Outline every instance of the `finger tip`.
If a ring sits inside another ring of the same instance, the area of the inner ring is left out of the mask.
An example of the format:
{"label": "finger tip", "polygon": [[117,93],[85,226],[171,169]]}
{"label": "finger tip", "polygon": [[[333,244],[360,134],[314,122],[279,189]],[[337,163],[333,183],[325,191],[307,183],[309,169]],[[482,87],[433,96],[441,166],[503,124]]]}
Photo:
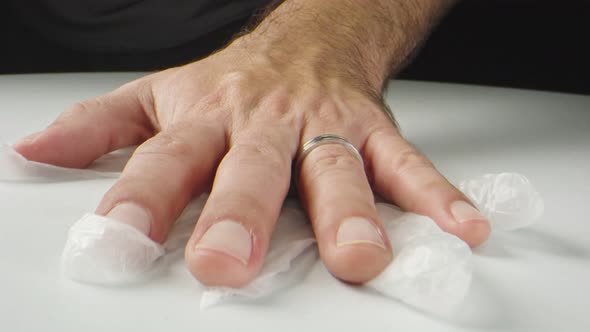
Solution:
{"label": "finger tip", "polygon": [[198,281],[207,286],[219,286],[235,288],[239,288],[246,285],[256,277],[257,269],[250,263],[241,261],[235,258],[211,249],[203,248],[186,249],[185,256],[185,261],[190,272]]}
{"label": "finger tip", "polygon": [[12,145],[12,148],[19,154],[28,160],[31,158],[29,158],[30,152],[30,146],[29,144],[25,142],[20,141]]}
{"label": "finger tip", "polygon": [[51,158],[48,157],[51,151],[47,146],[51,146],[51,138],[48,138],[46,131],[36,133],[26,137],[18,141],[12,146],[14,150],[28,160],[33,161],[47,163],[51,163]]}
{"label": "finger tip", "polygon": [[59,127],[53,126],[43,131],[24,138],[14,144],[13,149],[18,153],[28,160],[62,167],[75,168],[86,168],[96,157],[91,155],[85,144],[77,149],[75,144],[80,143]]}
{"label": "finger tip", "polygon": [[442,227],[445,231],[454,235],[461,239],[471,247],[477,246],[485,242],[489,237],[491,233],[491,228],[489,222],[485,219],[481,219],[477,220],[472,220],[468,222],[462,223],[458,223],[453,221],[448,224],[447,227]]}
{"label": "finger tip", "polygon": [[27,159],[31,159],[34,155],[36,151],[38,151],[37,137],[40,135],[37,133],[22,139],[13,144],[12,147],[16,152],[20,154]]}
{"label": "finger tip", "polygon": [[329,252],[322,256],[324,262],[331,273],[340,280],[350,283],[357,284],[368,282],[382,272],[393,259],[393,254],[389,249],[366,243],[359,243],[359,244],[336,247]]}
{"label": "finger tip", "polygon": [[486,220],[475,220],[465,224],[460,224],[460,236],[470,247],[474,247],[479,245],[485,242],[489,237],[491,233],[491,228],[490,223]]}
{"label": "finger tip", "polygon": [[27,160],[29,161],[45,163],[51,163],[50,159],[46,158],[46,154],[43,149],[38,144],[29,142],[17,142],[12,147],[14,150],[16,152]]}

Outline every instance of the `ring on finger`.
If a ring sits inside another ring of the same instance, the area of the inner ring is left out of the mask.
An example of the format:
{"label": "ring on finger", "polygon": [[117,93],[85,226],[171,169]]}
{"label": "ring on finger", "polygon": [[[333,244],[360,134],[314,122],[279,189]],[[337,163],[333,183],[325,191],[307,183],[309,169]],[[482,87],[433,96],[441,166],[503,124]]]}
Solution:
{"label": "ring on finger", "polygon": [[343,146],[353,154],[360,162],[364,168],[364,163],[362,155],[360,153],[352,143],[346,139],[340,136],[331,134],[324,134],[315,137],[309,140],[302,145],[299,150],[296,157],[295,168],[295,180],[297,183],[299,176],[300,169],[303,161],[314,149],[320,146],[330,144],[339,144]]}

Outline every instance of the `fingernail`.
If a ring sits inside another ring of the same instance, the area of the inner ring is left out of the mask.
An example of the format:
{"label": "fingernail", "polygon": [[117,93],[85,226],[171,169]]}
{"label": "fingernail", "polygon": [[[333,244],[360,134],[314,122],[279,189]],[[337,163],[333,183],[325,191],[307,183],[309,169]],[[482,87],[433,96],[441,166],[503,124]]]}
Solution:
{"label": "fingernail", "polygon": [[370,221],[366,219],[357,217],[352,217],[343,221],[339,227],[337,234],[337,245],[338,247],[357,244],[371,244],[379,247],[385,249],[385,245],[381,234],[377,227]]}
{"label": "fingernail", "polygon": [[470,204],[464,201],[456,201],[451,204],[451,211],[457,223],[462,223],[477,220],[486,220],[485,216],[484,216],[474,207]]}
{"label": "fingernail", "polygon": [[239,260],[242,264],[247,265],[251,254],[252,246],[251,234],[239,223],[232,221],[223,221],[213,224],[202,237],[196,246],[196,250],[202,248],[212,250],[225,254]]}
{"label": "fingernail", "polygon": [[116,205],[106,216],[106,217],[129,225],[134,227],[143,233],[147,235],[150,233],[151,227],[152,217],[150,213],[145,209],[139,205],[135,203],[126,202]]}

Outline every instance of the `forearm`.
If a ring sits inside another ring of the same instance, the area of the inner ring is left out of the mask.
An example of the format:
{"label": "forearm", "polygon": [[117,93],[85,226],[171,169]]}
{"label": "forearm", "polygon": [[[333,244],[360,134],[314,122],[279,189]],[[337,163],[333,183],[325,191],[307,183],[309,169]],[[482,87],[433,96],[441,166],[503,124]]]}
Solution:
{"label": "forearm", "polygon": [[257,47],[266,48],[267,54],[272,54],[273,59],[288,59],[296,55],[301,62],[310,63],[329,76],[336,73],[364,81],[375,91],[381,91],[390,73],[397,71],[412,51],[417,46],[437,20],[454,1],[450,0],[309,0],[287,0],[268,14],[252,32],[242,38],[248,41],[256,40]]}

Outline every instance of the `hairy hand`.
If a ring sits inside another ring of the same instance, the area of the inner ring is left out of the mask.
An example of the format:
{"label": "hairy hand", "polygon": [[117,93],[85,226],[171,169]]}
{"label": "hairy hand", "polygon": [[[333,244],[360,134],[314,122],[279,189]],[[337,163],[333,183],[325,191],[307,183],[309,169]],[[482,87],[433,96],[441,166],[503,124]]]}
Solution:
{"label": "hairy hand", "polygon": [[349,282],[364,282],[376,276],[392,259],[391,247],[376,213],[372,189],[404,209],[432,217],[444,230],[457,235],[474,246],[488,237],[489,225],[465,197],[440,174],[431,163],[399,134],[379,97],[379,91],[345,69],[336,71],[337,63],[315,60],[316,52],[294,55],[287,52],[268,52],[251,38],[246,38],[203,60],[150,75],[127,84],[108,94],[80,103],[65,111],[49,128],[18,143],[15,148],[28,159],[68,167],[84,167],[105,153],[131,145],[139,145],[116,184],[107,192],[96,212],[133,225],[155,240],[162,243],[176,219],[193,196],[210,190],[210,195],[185,251],[187,265],[196,278],[208,285],[242,286],[253,279],[261,268],[273,229],[291,181],[292,162],[300,146],[311,138],[324,134],[335,134],[346,138],[361,152],[365,167],[344,145],[332,144],[316,148],[304,159],[299,173],[298,190],[313,226],[323,261],[335,276]]}

